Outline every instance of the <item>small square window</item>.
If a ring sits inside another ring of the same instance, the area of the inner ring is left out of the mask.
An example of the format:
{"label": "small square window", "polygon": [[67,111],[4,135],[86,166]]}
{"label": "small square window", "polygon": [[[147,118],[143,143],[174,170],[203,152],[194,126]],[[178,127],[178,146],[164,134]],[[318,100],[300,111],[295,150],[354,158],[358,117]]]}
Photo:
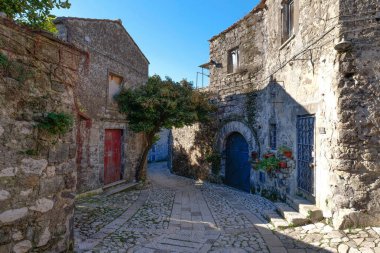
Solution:
{"label": "small square window", "polygon": [[294,0],[290,0],[286,2],[285,2],[282,7],[282,43],[286,42],[293,34],[294,32]]}
{"label": "small square window", "polygon": [[277,146],[277,128],[276,124],[270,124],[269,127],[269,145],[271,150],[276,150]]}
{"label": "small square window", "polygon": [[113,74],[109,74],[109,78],[108,93],[108,103],[109,105],[114,107],[117,106],[114,100],[114,96],[120,92],[121,86],[123,79],[122,77]]}
{"label": "small square window", "polygon": [[228,54],[228,65],[227,63],[228,69],[228,73],[234,73],[238,70],[240,63],[240,55],[239,48],[235,48],[235,49],[230,50]]}

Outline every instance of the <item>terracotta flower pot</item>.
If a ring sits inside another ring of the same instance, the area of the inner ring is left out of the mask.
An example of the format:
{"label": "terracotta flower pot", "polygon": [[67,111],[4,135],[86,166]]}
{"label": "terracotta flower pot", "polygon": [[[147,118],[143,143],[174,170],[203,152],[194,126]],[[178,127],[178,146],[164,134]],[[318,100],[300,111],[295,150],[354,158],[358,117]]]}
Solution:
{"label": "terracotta flower pot", "polygon": [[284,150],[283,155],[288,158],[292,158],[292,151],[285,151]]}
{"label": "terracotta flower pot", "polygon": [[251,157],[254,161],[255,160],[258,158],[258,153],[256,151],[252,151],[254,152],[251,152]]}
{"label": "terracotta flower pot", "polygon": [[285,162],[279,162],[278,166],[279,164],[279,168],[287,168],[287,163]]}
{"label": "terracotta flower pot", "polygon": [[264,155],[264,158],[269,158],[274,156],[274,154],[272,153],[268,153]]}

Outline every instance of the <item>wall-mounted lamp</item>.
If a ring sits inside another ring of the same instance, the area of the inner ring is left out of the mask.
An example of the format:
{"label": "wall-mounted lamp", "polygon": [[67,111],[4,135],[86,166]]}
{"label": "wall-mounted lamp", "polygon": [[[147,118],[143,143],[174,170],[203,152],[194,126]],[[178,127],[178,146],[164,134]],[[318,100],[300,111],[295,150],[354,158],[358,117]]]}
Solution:
{"label": "wall-mounted lamp", "polygon": [[221,68],[222,66],[222,64],[220,63],[215,62],[217,61],[212,60],[209,62],[217,68]]}
{"label": "wall-mounted lamp", "polygon": [[335,50],[339,52],[344,52],[348,51],[352,46],[352,43],[351,42],[346,40],[345,37],[346,36],[342,36],[342,38],[334,47]]}
{"label": "wall-mounted lamp", "polygon": [[215,66],[217,68],[221,68],[222,66],[222,64],[220,63],[215,62],[217,61],[211,60],[210,61],[206,63],[199,66],[200,68],[205,69],[210,69],[210,66]]}

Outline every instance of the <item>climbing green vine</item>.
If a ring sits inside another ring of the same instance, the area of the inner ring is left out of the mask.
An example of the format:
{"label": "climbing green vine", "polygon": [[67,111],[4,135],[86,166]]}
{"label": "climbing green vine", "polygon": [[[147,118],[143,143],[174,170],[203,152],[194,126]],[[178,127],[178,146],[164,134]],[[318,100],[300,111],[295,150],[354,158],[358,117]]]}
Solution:
{"label": "climbing green vine", "polygon": [[258,92],[257,90],[253,90],[251,91],[246,93],[246,105],[247,119],[248,123],[251,127],[255,125],[256,121],[257,111],[257,100]]}
{"label": "climbing green vine", "polygon": [[73,127],[73,123],[74,121],[73,116],[65,113],[60,113],[50,112],[40,120],[40,122],[37,126],[37,128],[42,130],[45,131],[51,135],[58,135],[67,133]]}
{"label": "climbing green vine", "polygon": [[22,84],[23,83],[29,78],[33,77],[33,72],[27,69],[22,63],[12,60],[9,59],[5,54],[1,53],[0,54],[0,69],[4,76],[12,77],[14,79],[18,81]]}

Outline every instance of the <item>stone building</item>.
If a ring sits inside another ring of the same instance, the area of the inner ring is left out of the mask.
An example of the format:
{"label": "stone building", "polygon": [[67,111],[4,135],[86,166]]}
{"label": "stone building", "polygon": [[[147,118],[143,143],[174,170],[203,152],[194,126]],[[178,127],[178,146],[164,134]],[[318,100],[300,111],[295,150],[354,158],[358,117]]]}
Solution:
{"label": "stone building", "polygon": [[160,139],[153,145],[149,152],[148,157],[148,162],[150,162],[167,161],[168,157],[169,145],[169,136],[170,130],[168,129],[164,129],[160,131],[159,136]]}
{"label": "stone building", "polygon": [[125,29],[120,20],[106,20],[62,17],[55,21],[62,40],[69,42],[87,52],[87,71],[81,75],[81,84],[75,91],[80,112],[80,121],[77,135],[79,148],[77,160],[78,168],[78,193],[96,189],[105,185],[122,180],[131,181],[135,179],[135,168],[139,160],[145,140],[142,135],[131,132],[128,128],[125,117],[118,112],[117,104],[113,101],[113,96],[123,87],[133,87],[144,84],[148,78],[148,68],[149,62],[132,38]]}
{"label": "stone building", "polygon": [[[380,224],[380,99],[379,73],[380,43],[379,25],[380,11],[377,0],[347,0],[329,1],[280,0],[268,1],[262,0],[250,13],[224,31],[210,39],[210,61],[202,66],[210,69],[210,91],[216,94],[215,101],[218,105],[219,130],[215,139],[215,148],[221,155],[221,174],[225,183],[237,188],[281,199],[297,208],[303,203],[314,205],[314,210],[322,210],[325,217],[331,217],[335,227],[340,228]],[[286,163],[287,168],[270,171],[257,171],[256,159],[262,159],[263,155],[270,152]],[[278,150],[286,145],[292,152],[291,158],[286,157]],[[178,142],[186,143],[194,139],[188,131],[188,138],[181,138]]]}
{"label": "stone building", "polygon": [[68,252],[73,242],[72,228],[73,224],[74,198],[76,190],[76,126],[70,127],[66,133],[52,134],[48,129],[55,126],[54,121],[42,128],[40,124],[46,120],[49,114],[57,116],[63,113],[75,119],[76,113],[74,90],[79,84],[79,75],[83,68],[83,64],[86,56],[85,52],[67,43],[63,42],[46,32],[31,30],[26,27],[17,25],[8,19],[0,18],[0,163],[0,252]]}

